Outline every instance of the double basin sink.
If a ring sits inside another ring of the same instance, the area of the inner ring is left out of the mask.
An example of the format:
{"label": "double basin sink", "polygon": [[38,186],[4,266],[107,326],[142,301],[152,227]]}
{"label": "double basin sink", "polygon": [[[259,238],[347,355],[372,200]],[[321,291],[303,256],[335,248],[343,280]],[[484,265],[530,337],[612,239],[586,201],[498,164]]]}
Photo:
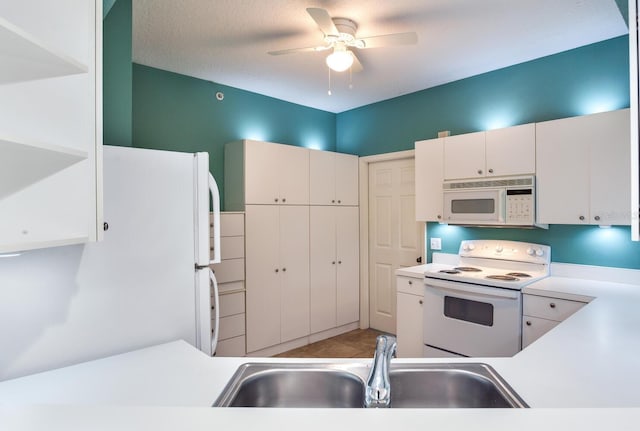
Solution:
{"label": "double basin sink", "polygon": [[[337,363],[299,364],[248,363],[240,366],[213,407],[258,407],[359,408],[364,407],[366,382],[370,367],[365,364],[341,364]],[[392,363],[389,370],[391,393],[390,408],[523,408],[528,406],[498,374],[491,366],[480,363],[448,363],[416,364]]]}

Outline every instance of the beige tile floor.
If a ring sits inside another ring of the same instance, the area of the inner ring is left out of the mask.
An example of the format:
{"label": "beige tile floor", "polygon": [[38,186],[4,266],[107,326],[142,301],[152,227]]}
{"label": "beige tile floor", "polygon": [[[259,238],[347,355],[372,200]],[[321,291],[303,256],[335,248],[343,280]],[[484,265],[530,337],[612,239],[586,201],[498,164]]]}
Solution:
{"label": "beige tile floor", "polygon": [[276,355],[276,357],[328,358],[372,358],[375,347],[375,343],[376,337],[383,333],[372,329],[368,329],[362,330],[358,329],[344,334],[317,342],[295,349]]}

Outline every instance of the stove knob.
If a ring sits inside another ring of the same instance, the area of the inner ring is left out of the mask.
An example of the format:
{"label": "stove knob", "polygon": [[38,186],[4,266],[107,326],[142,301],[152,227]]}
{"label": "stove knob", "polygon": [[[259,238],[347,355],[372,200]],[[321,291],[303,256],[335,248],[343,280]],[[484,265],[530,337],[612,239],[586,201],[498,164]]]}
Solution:
{"label": "stove knob", "polygon": [[535,250],[531,247],[526,250],[527,255],[532,256],[535,254]]}
{"label": "stove knob", "polygon": [[496,246],[496,249],[495,249],[497,253],[501,253],[503,250],[503,246],[501,245]]}
{"label": "stove knob", "polygon": [[540,257],[543,256],[544,252],[542,249],[536,249],[535,252],[536,256]]}
{"label": "stove knob", "polygon": [[475,247],[474,243],[468,243],[468,249],[469,251],[473,251],[475,248]]}

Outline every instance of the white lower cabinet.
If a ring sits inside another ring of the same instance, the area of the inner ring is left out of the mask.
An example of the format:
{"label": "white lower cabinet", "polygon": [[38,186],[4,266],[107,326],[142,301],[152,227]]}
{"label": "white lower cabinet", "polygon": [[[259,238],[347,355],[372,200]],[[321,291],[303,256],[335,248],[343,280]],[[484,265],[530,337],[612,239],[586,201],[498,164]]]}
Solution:
{"label": "white lower cabinet", "polygon": [[542,296],[527,294],[523,294],[522,345],[523,349],[532,343],[583,307],[587,302],[569,300],[552,297]]}
{"label": "white lower cabinet", "polygon": [[358,207],[313,206],[310,210],[310,242],[312,246],[310,252],[310,328],[312,334],[354,322],[359,320],[359,278]]}
{"label": "white lower cabinet", "polygon": [[397,356],[401,358],[410,358],[423,357],[423,307],[424,291],[422,277],[417,278],[402,276],[397,276],[397,326],[396,330],[397,342]]}
{"label": "white lower cabinet", "polygon": [[309,335],[309,206],[247,205],[245,214],[246,220],[246,308],[247,352],[252,352]]}

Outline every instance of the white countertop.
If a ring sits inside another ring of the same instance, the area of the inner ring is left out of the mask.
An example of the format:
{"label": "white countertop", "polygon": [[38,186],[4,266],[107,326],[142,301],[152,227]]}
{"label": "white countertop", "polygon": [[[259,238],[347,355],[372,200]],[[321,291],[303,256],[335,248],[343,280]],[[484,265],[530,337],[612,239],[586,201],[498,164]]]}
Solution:
{"label": "white countertop", "polygon": [[[23,429],[150,429],[159,430],[192,429],[212,429],[226,423],[242,429],[258,428],[262,430],[303,429],[358,429],[380,425],[397,429],[436,429],[525,430],[556,429],[569,430],[614,429],[618,430],[637,429],[640,419],[640,276],[637,285],[553,276],[526,287],[524,293],[572,298],[595,298],[587,305],[513,358],[461,359],[397,359],[398,362],[485,362],[491,365],[532,408],[528,409],[396,409],[333,409],[330,414],[324,409],[288,409],[271,409],[209,408],[239,365],[251,361],[286,362],[317,362],[322,360],[273,358],[209,358],[182,341],[174,342],[100,360],[0,383],[0,428],[4,430]],[[419,273],[421,267],[400,270],[405,275]],[[627,273],[633,280],[640,272]]]}

